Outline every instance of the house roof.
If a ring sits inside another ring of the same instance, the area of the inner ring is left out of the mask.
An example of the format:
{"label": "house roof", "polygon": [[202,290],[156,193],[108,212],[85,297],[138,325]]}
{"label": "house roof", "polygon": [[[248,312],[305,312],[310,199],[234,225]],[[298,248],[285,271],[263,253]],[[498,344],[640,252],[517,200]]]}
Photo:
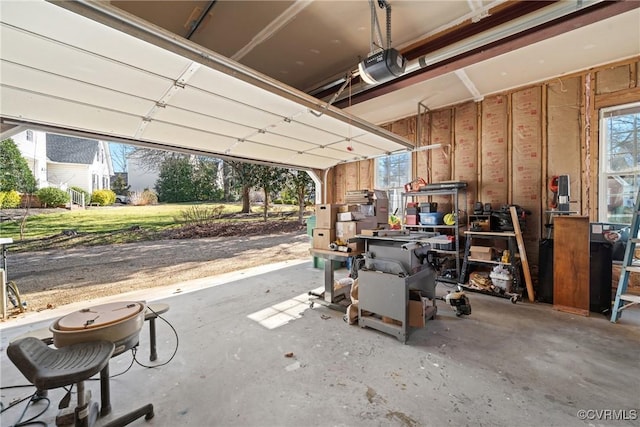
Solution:
{"label": "house roof", "polygon": [[95,140],[52,134],[46,134],[47,156],[49,160],[56,162],[82,164],[92,164],[98,152],[99,146],[99,142]]}

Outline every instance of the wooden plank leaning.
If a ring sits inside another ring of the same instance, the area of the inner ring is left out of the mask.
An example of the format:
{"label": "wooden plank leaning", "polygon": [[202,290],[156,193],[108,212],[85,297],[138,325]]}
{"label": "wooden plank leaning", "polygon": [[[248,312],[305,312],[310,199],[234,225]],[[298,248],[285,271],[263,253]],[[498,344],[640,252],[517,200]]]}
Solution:
{"label": "wooden plank leaning", "polygon": [[533,286],[525,247],[518,219],[517,211],[515,206],[511,206],[510,211],[518,248],[520,256],[522,268],[524,275],[528,298],[530,302],[534,302],[535,298]]}

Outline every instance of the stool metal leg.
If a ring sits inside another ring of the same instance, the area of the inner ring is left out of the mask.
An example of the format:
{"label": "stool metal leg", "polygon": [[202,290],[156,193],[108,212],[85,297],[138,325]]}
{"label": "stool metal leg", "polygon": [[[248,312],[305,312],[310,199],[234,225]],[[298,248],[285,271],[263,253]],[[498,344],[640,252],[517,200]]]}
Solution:
{"label": "stool metal leg", "polygon": [[155,317],[153,317],[149,319],[150,337],[150,360],[154,362],[157,358],[156,343],[156,332]]}
{"label": "stool metal leg", "polygon": [[100,371],[100,379],[101,399],[100,417],[107,415],[111,412],[110,396],[109,373],[109,363]]}
{"label": "stool metal leg", "polygon": [[154,417],[153,404],[147,404],[140,408],[124,415],[105,424],[103,427],[119,427],[124,426],[141,417],[144,415],[146,420],[150,420]]}
{"label": "stool metal leg", "polygon": [[75,409],[75,427],[92,427],[97,419],[98,415],[98,406],[96,402],[92,403],[90,397],[91,397],[90,392],[85,391],[84,382],[82,381],[76,384],[78,405]]}

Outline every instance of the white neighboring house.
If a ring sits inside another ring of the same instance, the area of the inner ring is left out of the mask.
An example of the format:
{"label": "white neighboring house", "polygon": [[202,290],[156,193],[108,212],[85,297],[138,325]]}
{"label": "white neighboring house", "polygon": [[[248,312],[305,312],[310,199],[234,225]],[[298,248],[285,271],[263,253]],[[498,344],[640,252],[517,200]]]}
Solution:
{"label": "white neighboring house", "polygon": [[141,193],[146,189],[154,191],[155,184],[159,177],[159,171],[156,167],[154,170],[150,170],[149,166],[142,165],[139,159],[134,154],[128,156],[127,159],[128,185],[130,185],[130,193]]}
{"label": "white neighboring house", "polygon": [[26,161],[36,180],[37,187],[42,188],[50,186],[47,180],[47,166],[46,143],[46,132],[27,130],[13,136],[11,138],[16,144],[22,156]]}
{"label": "white neighboring house", "polygon": [[50,187],[56,187],[65,190],[71,187],[78,187],[90,193],[102,189],[110,189],[110,177],[114,174],[110,154],[108,142],[28,130],[12,137],[36,178],[39,188]]}

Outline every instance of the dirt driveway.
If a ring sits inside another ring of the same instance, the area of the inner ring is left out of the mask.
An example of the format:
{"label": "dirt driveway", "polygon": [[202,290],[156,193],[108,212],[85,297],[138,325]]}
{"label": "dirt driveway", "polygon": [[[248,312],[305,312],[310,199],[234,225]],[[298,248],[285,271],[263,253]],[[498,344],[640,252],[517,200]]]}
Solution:
{"label": "dirt driveway", "polygon": [[20,253],[10,253],[8,260],[9,278],[17,283],[30,311],[39,311],[65,304],[147,288],[170,285],[184,281],[220,274],[244,268],[294,259],[309,259],[309,237],[302,231],[249,236],[213,237],[190,239],[170,239],[113,245],[80,247],[71,249],[58,249]]}

